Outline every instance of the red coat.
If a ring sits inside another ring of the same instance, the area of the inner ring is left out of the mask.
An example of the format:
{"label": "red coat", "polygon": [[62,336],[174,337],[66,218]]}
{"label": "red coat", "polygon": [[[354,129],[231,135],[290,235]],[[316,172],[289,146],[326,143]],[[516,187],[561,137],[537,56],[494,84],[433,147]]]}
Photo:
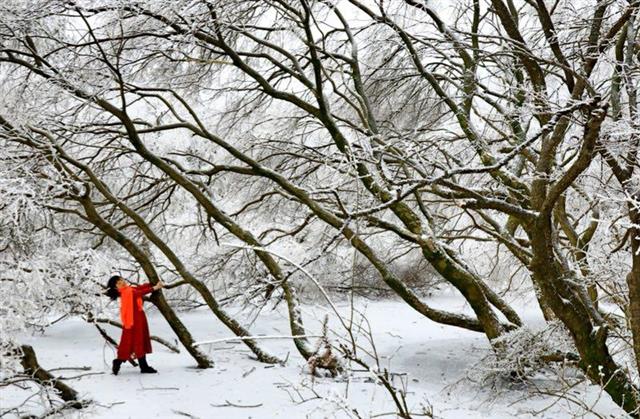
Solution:
{"label": "red coat", "polygon": [[138,286],[132,287],[133,291],[133,326],[127,329],[123,327],[120,342],[118,346],[117,358],[121,360],[127,360],[135,354],[135,358],[140,358],[145,356],[145,354],[152,352],[150,337],[147,320],[144,312],[142,308],[142,296],[149,293],[153,292],[153,286],[148,283]]}

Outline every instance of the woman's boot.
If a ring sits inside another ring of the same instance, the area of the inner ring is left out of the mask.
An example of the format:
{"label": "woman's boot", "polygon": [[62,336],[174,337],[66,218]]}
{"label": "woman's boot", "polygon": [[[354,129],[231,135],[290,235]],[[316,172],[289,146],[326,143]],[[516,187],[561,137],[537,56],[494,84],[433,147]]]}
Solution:
{"label": "woman's boot", "polygon": [[113,360],[112,365],[112,371],[114,375],[118,375],[121,365],[124,361],[121,360],[116,358],[116,359]]}
{"label": "woman's boot", "polygon": [[155,369],[151,367],[147,364],[146,357],[141,357],[138,359],[141,373],[158,373]]}

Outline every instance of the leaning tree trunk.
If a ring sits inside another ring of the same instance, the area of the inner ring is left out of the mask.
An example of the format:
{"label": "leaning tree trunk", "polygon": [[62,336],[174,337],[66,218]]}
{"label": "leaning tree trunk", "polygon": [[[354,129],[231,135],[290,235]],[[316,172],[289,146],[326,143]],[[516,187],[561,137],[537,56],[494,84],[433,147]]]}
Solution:
{"label": "leaning tree trunk", "polygon": [[44,386],[51,386],[57,391],[61,399],[68,403],[70,407],[80,409],[86,406],[87,402],[79,399],[78,394],[75,390],[64,383],[39,365],[34,349],[28,345],[20,345],[21,357],[20,361],[25,373],[33,377],[35,381]]}
{"label": "leaning tree trunk", "polygon": [[[214,315],[237,336],[247,337],[251,334],[238,322],[222,308],[217,300],[206,285],[201,281],[194,277],[174,251],[157,235],[153,229],[137,212],[113,195],[108,188],[93,172],[90,168],[66,155],[66,153],[62,155],[85,172],[102,195],[126,214],[131,219],[147,238],[152,243],[158,248],[171,263],[184,280],[198,292]],[[242,342],[249,347],[259,361],[267,363],[275,363],[282,362],[279,358],[268,353],[260,347],[254,339],[243,339]],[[59,153],[65,153],[60,148]]]}
{"label": "leaning tree trunk", "polygon": [[557,317],[569,330],[581,358],[579,365],[591,380],[601,385],[614,401],[626,411],[635,417],[640,417],[637,410],[638,404],[635,395],[636,390],[629,378],[613,359],[606,344],[607,330],[606,324],[598,318],[597,311],[589,298],[579,293],[570,279],[565,279],[571,274],[562,270],[554,255],[552,227],[550,217],[540,217],[528,228],[533,256],[530,268],[534,282],[540,287],[542,297]]}
{"label": "leaning tree trunk", "polygon": [[[145,147],[138,134],[134,122],[123,112],[119,117],[127,132],[128,138],[140,156],[161,170],[185,190],[192,195],[205,211],[207,215],[223,226],[232,234],[254,249],[255,254],[283,289],[285,300],[287,304],[294,344],[303,358],[308,359],[315,354],[307,340],[295,287],[285,278],[279,265],[276,261],[267,251],[259,250],[264,246],[254,237],[251,232],[241,227],[219,208],[191,181]],[[233,323],[232,330],[240,336],[246,335],[238,323]],[[247,340],[246,343],[257,349],[257,344],[252,340]],[[204,284],[197,285],[197,289],[203,290]],[[270,362],[274,362],[276,358],[269,356]],[[214,310],[214,306],[210,305],[214,312],[220,312]]]}
{"label": "leaning tree trunk", "polygon": [[[552,221],[553,211],[562,195],[577,178],[585,171],[592,161],[600,133],[600,127],[607,114],[607,106],[594,102],[590,106],[590,117],[585,125],[581,148],[575,160],[555,182],[551,183],[542,175],[532,183],[532,206],[539,213],[526,222],[525,229],[530,239],[532,258],[529,268],[532,273],[533,280],[541,290],[541,295],[557,317],[568,329],[581,358],[579,365],[592,381],[602,386],[616,404],[635,417],[640,417],[636,395],[637,389],[622,369],[617,365],[608,349],[607,342],[608,326],[582,286],[575,278],[575,274],[562,266],[555,253],[554,244],[557,240]],[[554,141],[562,137],[567,123],[566,118],[557,126],[553,136],[544,140],[536,169],[540,173],[550,173],[554,163]]]}
{"label": "leaning tree trunk", "polygon": [[[153,265],[146,254],[129,238],[100,216],[89,196],[91,191],[88,189],[87,194],[80,198],[80,202],[84,209],[88,220],[109,237],[118,243],[130,253],[140,265],[152,284],[158,283],[160,279]],[[153,292],[149,299],[156,306],[167,321],[174,332],[180,341],[191,355],[196,360],[198,368],[210,368],[213,362],[193,344],[195,343],[189,331],[170,306],[161,292]]]}

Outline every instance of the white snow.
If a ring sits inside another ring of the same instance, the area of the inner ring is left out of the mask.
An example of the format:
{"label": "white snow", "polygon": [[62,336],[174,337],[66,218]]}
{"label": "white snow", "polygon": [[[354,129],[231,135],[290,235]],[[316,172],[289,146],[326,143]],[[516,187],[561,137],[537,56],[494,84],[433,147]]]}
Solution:
{"label": "white snow", "polygon": [[[34,346],[41,365],[46,368],[90,366],[92,373],[102,373],[68,381],[80,393],[94,401],[93,405],[81,411],[66,411],[65,418],[184,418],[190,416],[200,418],[349,418],[351,408],[355,408],[363,419],[394,412],[392,400],[382,387],[374,384],[367,373],[358,372],[336,379],[316,377],[313,384],[304,363],[290,340],[265,339],[259,342],[272,353],[284,357],[289,353],[287,366],[268,366],[253,360],[249,351],[243,344],[227,342],[201,346],[215,361],[215,368],[199,371],[186,351],[175,354],[153,341],[154,352],[148,356],[149,363],[160,371],[157,375],[143,375],[126,363],[117,377],[109,372],[114,353],[94,328],[78,319],[70,319],[52,326],[44,335],[28,337],[25,342]],[[488,343],[481,334],[436,324],[423,317],[400,301],[373,301],[356,300],[357,308],[365,311],[372,326],[377,350],[383,361],[382,366],[402,375],[407,385],[409,406],[418,413],[421,404],[432,407],[435,418],[568,418],[585,413],[578,406],[551,396],[532,396],[523,390],[488,389],[466,380],[468,373],[488,352]],[[198,341],[229,338],[231,334],[205,309],[179,314]],[[591,406],[604,418],[624,417],[623,413],[598,387],[581,385],[571,391],[571,396]],[[290,335],[284,311],[263,311],[251,329],[257,335]],[[320,320],[328,310],[323,307],[304,305],[307,333],[314,334],[320,330]],[[160,315],[147,308],[152,334],[171,339],[172,333]],[[24,395],[14,388],[2,390],[2,408],[9,407]],[[459,301],[449,297],[431,298],[431,304],[453,310],[461,310]],[[527,322],[540,322],[534,304],[528,304],[524,316]],[[71,376],[86,373],[81,371],[57,371],[58,375]],[[348,313],[347,303],[338,303],[338,309]],[[109,333],[117,339],[120,331],[110,328]],[[324,399],[314,397],[311,387]],[[334,318],[329,327],[338,328]],[[222,406],[230,403],[246,407]]]}

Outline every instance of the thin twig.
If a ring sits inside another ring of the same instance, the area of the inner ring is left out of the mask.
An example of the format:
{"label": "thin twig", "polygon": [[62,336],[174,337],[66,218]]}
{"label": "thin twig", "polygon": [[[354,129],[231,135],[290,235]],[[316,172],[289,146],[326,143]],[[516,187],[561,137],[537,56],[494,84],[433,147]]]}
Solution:
{"label": "thin twig", "polygon": [[288,339],[311,338],[319,338],[322,336],[316,335],[274,335],[270,336],[239,336],[228,338],[219,339],[207,341],[194,342],[193,346],[195,347],[207,344],[213,344],[217,343],[237,341],[248,340],[252,340],[263,339],[261,340],[270,339]]}
{"label": "thin twig", "polygon": [[227,400],[225,400],[225,404],[220,404],[218,405],[214,404],[210,404],[210,406],[215,407],[227,407],[246,408],[254,408],[261,407],[264,403],[260,403],[252,405],[239,405],[241,404],[232,403]]}

